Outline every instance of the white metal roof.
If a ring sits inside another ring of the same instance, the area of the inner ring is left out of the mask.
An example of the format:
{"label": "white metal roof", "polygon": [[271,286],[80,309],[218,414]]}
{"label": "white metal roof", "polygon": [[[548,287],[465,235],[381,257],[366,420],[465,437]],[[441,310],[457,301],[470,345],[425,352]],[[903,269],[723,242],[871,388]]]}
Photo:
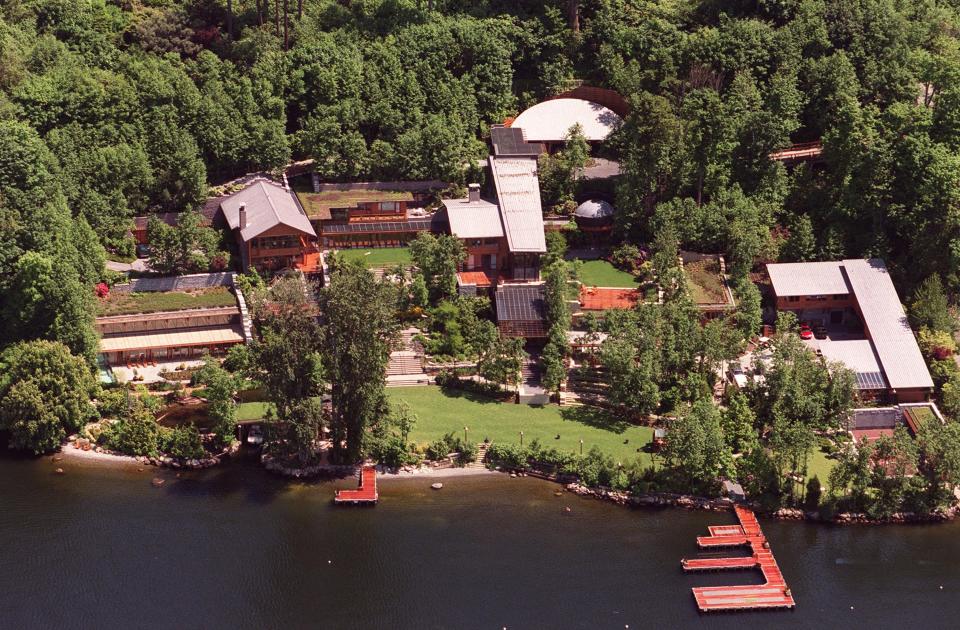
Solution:
{"label": "white metal roof", "polygon": [[293,192],[277,184],[264,179],[256,179],[244,189],[224,199],[220,204],[230,229],[236,229],[240,226],[239,211],[241,205],[245,206],[246,218],[246,227],[240,231],[242,239],[247,241],[279,225],[285,225],[296,230],[315,237],[316,233]]}
{"label": "white metal roof", "polygon": [[898,295],[883,260],[874,259],[870,260],[843,260],[843,269],[855,296],[867,330],[873,343],[890,386],[895,389],[906,388],[933,388],[933,382],[909,324]]}
{"label": "white metal roof", "polygon": [[830,295],[850,294],[850,290],[841,270],[842,263],[838,261],[824,262],[787,263],[767,264],[767,270],[775,293],[778,297],[799,296]]}
{"label": "white metal roof", "polygon": [[215,344],[240,343],[244,341],[242,330],[237,326],[225,326],[223,327],[204,327],[180,329],[175,329],[167,331],[144,331],[103,336],[100,341],[100,352],[108,352]]}
{"label": "white metal roof", "polygon": [[498,206],[482,199],[472,202],[467,198],[443,200],[443,204],[446,209],[451,233],[459,238],[496,238],[503,237],[504,233]]}
{"label": "white metal roof", "polygon": [[840,362],[855,373],[857,389],[887,389],[887,382],[884,378],[882,368],[874,346],[869,339],[854,339],[852,340],[837,340],[823,341],[816,344],[822,352],[824,358],[830,361]]}
{"label": "white metal roof", "polygon": [[546,253],[546,246],[536,158],[506,158],[490,156],[489,161],[495,184],[503,226],[510,252]]}
{"label": "white metal roof", "polygon": [[521,113],[511,124],[511,128],[522,128],[526,142],[559,142],[564,140],[571,127],[577,124],[581,125],[585,138],[590,141],[603,141],[622,121],[621,117],[605,106],[587,100],[570,98],[558,98],[538,103]]}

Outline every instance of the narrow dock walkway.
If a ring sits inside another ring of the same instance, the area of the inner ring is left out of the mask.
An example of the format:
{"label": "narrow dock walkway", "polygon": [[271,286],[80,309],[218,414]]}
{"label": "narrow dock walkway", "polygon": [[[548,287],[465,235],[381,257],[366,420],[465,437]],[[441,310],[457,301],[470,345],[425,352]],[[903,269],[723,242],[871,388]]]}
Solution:
{"label": "narrow dock walkway", "polygon": [[378,500],[378,493],[376,479],[376,468],[371,465],[364,465],[361,472],[359,486],[357,490],[337,490],[335,493],[334,502],[338,504],[375,504]]}
{"label": "narrow dock walkway", "polygon": [[793,608],[795,603],[790,590],[787,586],[754,513],[746,508],[735,506],[735,511],[741,525],[709,526],[710,536],[697,538],[698,547],[706,549],[741,546],[749,546],[752,552],[750,556],[738,557],[685,559],[680,562],[683,570],[688,572],[718,570],[730,570],[759,568],[766,582],[761,585],[724,586],[716,587],[697,587],[692,589],[695,600],[701,612]]}

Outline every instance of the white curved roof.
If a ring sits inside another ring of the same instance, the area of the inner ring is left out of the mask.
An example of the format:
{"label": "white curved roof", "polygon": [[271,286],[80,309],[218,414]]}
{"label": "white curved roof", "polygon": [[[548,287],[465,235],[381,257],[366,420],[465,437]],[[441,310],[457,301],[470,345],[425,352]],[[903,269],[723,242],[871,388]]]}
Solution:
{"label": "white curved roof", "polygon": [[562,142],[572,126],[579,123],[587,140],[592,141],[602,141],[622,122],[621,117],[608,108],[596,103],[581,99],[561,98],[541,102],[522,112],[512,123],[511,127],[523,129],[526,142]]}
{"label": "white curved roof", "polygon": [[605,200],[595,200],[591,199],[584,202],[578,206],[574,214],[578,217],[587,218],[603,218],[612,216],[614,212],[613,206]]}

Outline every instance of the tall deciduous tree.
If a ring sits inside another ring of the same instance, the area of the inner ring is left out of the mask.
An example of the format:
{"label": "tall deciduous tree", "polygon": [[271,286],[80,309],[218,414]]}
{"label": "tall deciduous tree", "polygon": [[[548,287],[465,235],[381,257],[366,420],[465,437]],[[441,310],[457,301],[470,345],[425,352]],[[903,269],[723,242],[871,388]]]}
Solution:
{"label": "tall deciduous tree", "polygon": [[287,453],[296,455],[302,463],[307,463],[315,452],[315,443],[321,422],[319,406],[311,401],[320,395],[324,380],[320,350],[322,338],[314,307],[307,300],[303,286],[296,276],[288,276],[275,283],[268,292],[255,292],[251,300],[259,336],[251,345],[251,376],[264,386],[282,430],[280,435],[281,447],[286,447]]}
{"label": "tall deciduous tree", "polygon": [[411,257],[423,276],[429,291],[431,299],[435,301],[453,296],[456,292],[456,276],[459,266],[466,260],[467,254],[462,242],[454,236],[446,235],[435,235],[422,231],[410,245],[410,251]]}
{"label": "tall deciduous tree", "polygon": [[395,287],[377,280],[360,262],[351,261],[342,264],[332,273],[330,285],[319,292],[319,300],[325,320],[323,336],[325,365],[331,384],[333,409],[331,424],[335,459],[353,464],[363,456],[367,429],[389,410],[384,391],[385,372],[392,344],[398,329],[394,308],[396,302]]}

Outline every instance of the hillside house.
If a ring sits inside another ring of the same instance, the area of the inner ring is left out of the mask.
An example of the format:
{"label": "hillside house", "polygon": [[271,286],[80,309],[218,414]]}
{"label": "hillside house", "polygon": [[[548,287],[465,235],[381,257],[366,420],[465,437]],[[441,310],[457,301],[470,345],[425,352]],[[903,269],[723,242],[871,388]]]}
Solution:
{"label": "hillside house", "polygon": [[261,270],[299,269],[305,272],[316,272],[320,266],[320,256],[316,233],[297,197],[289,188],[264,178],[257,178],[248,183],[244,188],[237,192],[222,198],[219,204],[220,213],[235,237],[244,271],[252,267]]}
{"label": "hillside house", "polygon": [[405,246],[421,232],[443,231],[426,208],[437,191],[447,187],[446,183],[438,181],[376,182],[356,183],[321,183],[314,177],[313,192],[301,192],[299,196],[323,248],[368,248]]}

